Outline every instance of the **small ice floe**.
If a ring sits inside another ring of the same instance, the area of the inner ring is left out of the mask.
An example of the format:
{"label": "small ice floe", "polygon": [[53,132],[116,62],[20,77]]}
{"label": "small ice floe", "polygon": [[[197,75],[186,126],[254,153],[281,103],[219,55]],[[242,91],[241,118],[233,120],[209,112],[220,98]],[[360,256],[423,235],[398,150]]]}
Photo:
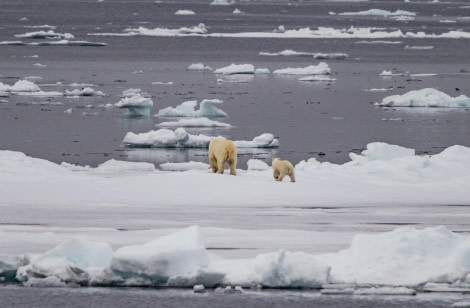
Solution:
{"label": "small ice floe", "polygon": [[209,4],[212,5],[230,5],[234,4],[234,1],[232,0],[214,0]]}
{"label": "small ice floe", "polygon": [[39,63],[36,63],[32,65],[39,68],[43,68],[47,67],[47,65]]}
{"label": "small ice floe", "polygon": [[379,106],[386,107],[422,107],[445,108],[466,108],[470,107],[470,98],[464,95],[461,95],[457,97],[452,97],[445,93],[432,88],[426,88],[419,90],[413,90],[401,95],[394,95],[383,98],[381,102],[376,104]]}
{"label": "small ice floe", "polygon": [[256,137],[249,141],[233,141],[237,148],[269,148],[278,147],[279,145],[278,139],[275,139],[274,135],[270,133],[265,133]]}
{"label": "small ice floe", "polygon": [[126,90],[123,90],[122,93],[122,97],[131,97],[133,96],[141,93],[141,89],[139,88],[130,88]]}
{"label": "small ice floe", "polygon": [[229,128],[233,127],[230,124],[217,121],[204,117],[199,117],[201,118],[181,119],[177,121],[169,121],[160,123],[155,126],[159,127],[210,127]]}
{"label": "small ice floe", "polygon": [[197,285],[193,286],[193,292],[196,293],[202,293],[206,291],[204,285],[198,284],[200,285]]}
{"label": "small ice floe", "polygon": [[404,287],[372,287],[370,288],[361,288],[357,290],[354,291],[354,295],[408,295],[412,296],[417,294],[416,290],[410,288]]}
{"label": "small ice floe", "polygon": [[273,74],[286,75],[329,75],[331,72],[331,70],[327,63],[322,62],[317,65],[312,65],[302,68],[292,68],[278,69],[273,71]]}
{"label": "small ice floe", "polygon": [[211,71],[214,69],[209,66],[207,66],[202,63],[195,63],[190,65],[189,65],[187,69],[189,71]]}
{"label": "small ice floe", "polygon": [[43,46],[77,46],[96,47],[103,47],[108,45],[105,43],[100,42],[80,41],[74,41],[63,39],[64,40],[54,41],[46,41],[42,42],[28,43],[28,45]]}
{"label": "small ice floe", "polygon": [[267,68],[256,68],[255,70],[255,74],[260,75],[266,74],[270,74],[270,70]]}
{"label": "small ice floe", "polygon": [[423,291],[428,292],[439,292],[452,293],[450,292],[459,293],[466,293],[470,292],[470,286],[469,284],[465,284],[464,286],[458,284],[441,283],[427,282],[423,287]]}
{"label": "small ice floe", "polygon": [[427,46],[413,46],[407,45],[403,48],[409,50],[430,50],[434,49],[434,46],[429,45]]}
{"label": "small ice floe", "polygon": [[275,56],[296,57],[312,57],[315,59],[344,59],[348,57],[349,55],[345,53],[321,53],[303,52],[299,52],[292,50],[285,50],[280,52],[274,53],[264,52],[260,52],[259,55],[266,56]]}
{"label": "small ice floe", "polygon": [[155,116],[160,117],[226,117],[227,113],[216,107],[215,108],[215,104],[222,104],[224,101],[217,99],[205,99],[201,101],[199,109],[195,110],[197,105],[197,101],[186,101],[175,107],[167,107],[159,110]]}
{"label": "small ice floe", "polygon": [[237,8],[236,7],[232,13],[233,14],[243,14],[243,12]]}
{"label": "small ice floe", "polygon": [[23,34],[19,34],[15,35],[15,37],[20,38],[43,39],[65,39],[67,40],[74,39],[73,35],[69,33],[57,33],[52,30],[48,30],[50,31],[41,31],[31,32]]}
{"label": "small ice floe", "polygon": [[255,70],[254,65],[250,64],[231,64],[231,65],[214,70],[214,73],[217,74],[231,75],[234,74],[254,74]]}
{"label": "small ice floe", "polygon": [[389,11],[380,9],[368,9],[370,10],[354,12],[347,12],[337,14],[339,15],[345,15],[349,16],[354,15],[362,15],[383,16],[416,16],[416,13],[403,10],[397,10],[394,12]]}
{"label": "small ice floe", "polygon": [[0,44],[0,46],[5,45],[18,46],[22,46],[27,44],[21,41],[1,41]]}
{"label": "small ice floe", "polygon": [[79,89],[75,89],[70,91],[68,90],[65,91],[64,95],[67,96],[89,96],[87,97],[96,96],[105,96],[105,94],[103,92],[95,90],[89,87],[84,87],[86,88]]}
{"label": "small ice floe", "polygon": [[195,12],[191,10],[187,10],[181,9],[183,10],[179,10],[175,12],[175,15],[195,15]]}
{"label": "small ice floe", "polygon": [[27,80],[19,80],[13,85],[6,85],[0,82],[0,91],[7,93],[11,93],[16,95],[35,96],[40,96],[44,97],[45,96],[50,97],[63,96],[63,92],[53,91],[47,92],[41,90],[39,86],[37,86],[34,82]]}
{"label": "small ice floe", "polygon": [[[226,139],[221,136],[209,136],[202,134],[189,134],[184,128],[180,127],[175,130],[165,129],[136,134],[129,131],[122,142],[125,146],[132,147],[145,147],[168,148],[180,147],[181,148],[207,148],[211,140],[216,139]],[[273,134],[264,133],[250,141],[241,140],[233,142],[240,148],[271,148],[278,147],[279,143],[277,139],[275,139]]]}
{"label": "small ice floe", "polygon": [[333,82],[337,79],[329,76],[318,75],[314,75],[312,76],[303,77],[297,80],[300,80],[298,81],[311,82]]}
{"label": "small ice floe", "polygon": [[153,82],[150,84],[155,85],[166,85],[170,86],[174,85],[174,82],[170,81],[171,82]]}
{"label": "small ice floe", "polygon": [[401,41],[395,41],[379,40],[375,40],[367,41],[364,40],[355,42],[357,44],[392,44],[390,45],[399,44],[403,44],[403,42]]}
{"label": "small ice floe", "polygon": [[181,34],[203,34],[207,33],[207,30],[205,24],[201,23],[197,25],[199,26],[190,27],[192,28],[183,27],[178,30],[178,33]]}
{"label": "small ice floe", "polygon": [[153,105],[151,98],[145,97],[139,93],[128,97],[124,97],[117,103],[113,105],[118,108],[123,108],[127,109],[128,116],[138,117],[139,116],[150,117],[150,109]]}
{"label": "small ice floe", "polygon": [[180,172],[192,170],[208,170],[210,167],[210,165],[206,163],[200,162],[188,161],[190,162],[176,163],[168,163],[160,164],[159,167],[163,170],[165,171]]}
{"label": "small ice floe", "polygon": [[262,161],[258,159],[249,159],[247,162],[248,170],[251,171],[262,171],[267,170],[271,167],[269,165]]}
{"label": "small ice floe", "polygon": [[378,75],[381,76],[386,77],[403,76],[406,74],[392,70],[384,70]]}

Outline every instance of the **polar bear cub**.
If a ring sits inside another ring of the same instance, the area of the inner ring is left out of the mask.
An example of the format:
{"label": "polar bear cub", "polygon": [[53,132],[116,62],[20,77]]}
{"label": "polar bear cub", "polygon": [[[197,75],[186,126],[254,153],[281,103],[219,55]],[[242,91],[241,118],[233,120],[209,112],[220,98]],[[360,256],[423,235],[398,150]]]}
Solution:
{"label": "polar bear cub", "polygon": [[273,158],[272,162],[273,174],[275,180],[278,181],[282,181],[283,179],[286,175],[290,177],[291,181],[291,182],[295,182],[295,173],[293,165],[287,160],[282,160],[279,158]]}
{"label": "polar bear cub", "polygon": [[224,171],[224,166],[226,162],[229,166],[231,175],[236,175],[237,153],[236,146],[232,141],[228,140],[219,139],[215,139],[210,141],[209,146],[209,151],[208,153],[210,165],[214,173],[218,173],[222,174]]}

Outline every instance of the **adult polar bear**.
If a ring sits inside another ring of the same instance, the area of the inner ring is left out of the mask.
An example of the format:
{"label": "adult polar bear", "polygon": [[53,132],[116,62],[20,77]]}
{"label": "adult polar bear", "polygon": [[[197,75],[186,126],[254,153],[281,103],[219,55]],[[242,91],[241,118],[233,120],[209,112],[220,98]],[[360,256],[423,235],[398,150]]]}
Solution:
{"label": "adult polar bear", "polygon": [[273,158],[272,163],[273,172],[273,176],[276,181],[282,181],[283,179],[286,175],[290,177],[291,181],[291,182],[295,182],[295,173],[293,165],[287,160],[282,160],[279,158]]}
{"label": "adult polar bear", "polygon": [[224,166],[226,162],[229,166],[231,175],[236,175],[237,153],[236,147],[234,143],[230,140],[218,139],[212,139],[209,144],[209,151],[208,153],[210,165],[214,173],[218,173],[222,174],[224,171]]}

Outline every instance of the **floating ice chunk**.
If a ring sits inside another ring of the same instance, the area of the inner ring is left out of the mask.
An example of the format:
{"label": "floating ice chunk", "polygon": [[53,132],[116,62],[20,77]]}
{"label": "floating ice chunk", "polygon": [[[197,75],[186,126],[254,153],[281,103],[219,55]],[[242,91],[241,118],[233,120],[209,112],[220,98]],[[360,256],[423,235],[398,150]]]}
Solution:
{"label": "floating ice chunk", "polygon": [[277,139],[275,139],[274,135],[270,133],[265,133],[263,134],[258,136],[254,138],[250,141],[234,141],[235,145],[240,148],[267,148],[278,147],[279,143]]}
{"label": "floating ice chunk", "polygon": [[299,78],[299,81],[310,82],[333,82],[337,79],[329,76],[318,75],[314,75],[316,76],[310,76]]}
{"label": "floating ice chunk", "polygon": [[262,161],[257,159],[249,159],[247,162],[248,170],[253,171],[262,171],[267,170],[270,168],[269,165]]}
{"label": "floating ice chunk", "polygon": [[52,30],[48,30],[50,31],[41,31],[31,32],[23,34],[19,34],[15,35],[15,37],[20,38],[24,38],[43,39],[65,39],[69,40],[74,38],[73,34],[67,33],[57,33]]}
{"label": "floating ice chunk", "polygon": [[178,143],[175,134],[172,130],[166,129],[160,129],[156,131],[152,131],[145,133],[136,134],[129,131],[124,138],[123,142],[126,146],[135,147],[176,147]]}
{"label": "floating ice chunk", "polygon": [[16,276],[19,281],[25,282],[32,278],[53,276],[65,282],[87,283],[89,277],[87,271],[90,269],[104,267],[108,265],[113,254],[113,250],[109,244],[91,241],[84,238],[75,237],[53,248],[34,259],[29,264],[19,268]]}
{"label": "floating ice chunk", "polygon": [[59,45],[78,46],[99,47],[103,47],[108,45],[105,43],[98,42],[80,41],[60,40],[58,41],[47,41],[39,42],[29,43],[26,45],[45,46],[55,46]]}
{"label": "floating ice chunk", "polygon": [[150,285],[154,286],[163,285],[168,285],[170,278],[175,278],[181,276],[194,275],[201,269],[206,268],[209,264],[209,255],[205,248],[204,240],[199,228],[196,225],[177,232],[154,240],[142,245],[128,246],[123,247],[116,250],[111,260],[110,264],[104,271],[101,277],[97,277],[97,283],[101,280],[116,283],[135,285]]}
{"label": "floating ice chunk", "polygon": [[18,80],[14,85],[10,86],[0,83],[0,90],[12,92],[36,92],[40,91],[40,88],[33,82],[26,80]]}
{"label": "floating ice chunk", "polygon": [[153,105],[153,101],[149,98],[145,97],[140,94],[135,94],[135,95],[123,98],[117,103],[113,106],[120,108],[128,108],[128,116],[146,116],[146,117],[150,116],[150,109]]}
{"label": "floating ice chunk", "polygon": [[[166,147],[170,148],[174,147],[193,148],[207,148],[212,139],[226,139],[220,136],[209,136],[201,134],[197,135],[189,134],[184,128],[180,127],[174,131],[167,129],[160,129],[156,131],[152,131],[145,133],[136,134],[131,132],[127,133],[122,143],[127,146],[132,147]],[[256,137],[250,141],[234,141],[237,147],[244,148],[271,148],[280,146],[278,140],[274,138],[274,135],[266,133]]]}
{"label": "floating ice chunk", "polygon": [[158,112],[155,116],[160,117],[226,117],[227,115],[225,112],[215,106],[215,104],[220,104],[224,102],[222,100],[214,99],[204,99],[200,104],[200,110],[195,110],[197,105],[197,101],[186,101],[175,107],[167,107],[160,110]]}
{"label": "floating ice chunk", "polygon": [[207,33],[207,30],[205,24],[201,23],[197,26],[191,27],[192,28],[183,27],[178,30],[178,33],[183,34],[203,34]]}
{"label": "floating ice chunk", "polygon": [[231,64],[231,65],[214,70],[214,73],[217,74],[231,75],[234,74],[253,74],[255,73],[255,69],[253,65],[251,64]]}
{"label": "floating ice chunk", "polygon": [[175,15],[195,15],[195,12],[191,10],[179,10],[175,12]]}
{"label": "floating ice chunk", "polygon": [[27,44],[21,41],[1,41],[0,44],[0,46],[4,45],[21,46],[23,46]]}
{"label": "floating ice chunk", "polygon": [[175,163],[167,163],[161,164],[159,165],[162,170],[167,171],[178,171],[199,170],[207,170],[211,167],[208,163],[189,161],[191,162]]}
{"label": "floating ice chunk", "polygon": [[82,89],[76,89],[71,91],[67,90],[66,90],[64,95],[67,96],[105,96],[105,94],[104,93],[100,91],[96,91],[93,89],[89,87],[86,87]]}
{"label": "floating ice chunk", "polygon": [[415,154],[415,150],[403,147],[397,145],[393,145],[381,142],[376,142],[367,144],[367,149],[361,152],[361,155],[353,153],[350,153],[349,155],[352,161],[359,164],[364,164],[368,162],[378,160],[383,161],[387,161],[403,157],[413,157]]}
{"label": "floating ice chunk", "polygon": [[170,86],[174,85],[174,82],[170,81],[171,82],[152,82],[152,85],[166,85]]}
{"label": "floating ice chunk", "polygon": [[354,292],[355,295],[412,295],[412,296],[417,294],[416,290],[412,289],[413,288],[401,287],[373,287],[369,288],[362,288],[355,291]]}
{"label": "floating ice chunk", "polygon": [[243,12],[237,8],[236,7],[232,13],[235,14],[242,14]]}
{"label": "floating ice chunk", "polygon": [[292,68],[278,69],[273,71],[273,74],[288,75],[327,75],[331,73],[331,70],[327,63],[322,62],[317,65],[312,65],[302,68]]}
{"label": "floating ice chunk", "polygon": [[470,107],[470,98],[464,95],[461,95],[457,97],[452,97],[443,92],[437,90],[433,88],[425,88],[420,90],[413,90],[401,95],[394,95],[383,98],[382,102],[378,103],[379,106],[394,107],[419,107],[454,108],[465,108]]}
{"label": "floating ice chunk", "polygon": [[385,16],[416,16],[416,13],[402,10],[397,10],[394,12],[389,11],[380,9],[368,9],[370,10],[355,12],[347,12],[337,14],[339,15],[366,15]]}
{"label": "floating ice chunk", "polygon": [[255,70],[255,74],[270,74],[270,70],[267,68],[256,68]]}
{"label": "floating ice chunk", "polygon": [[394,72],[390,70],[384,70],[378,75],[385,77],[399,76],[403,76],[405,74],[398,72],[399,73],[395,72]]}
{"label": "floating ice chunk", "polygon": [[177,120],[179,121],[163,122],[156,125],[158,127],[218,127],[229,128],[233,127],[230,124],[217,121],[209,119],[210,118],[200,117],[202,118],[183,119]]}
{"label": "floating ice chunk", "polygon": [[280,52],[274,53],[264,52],[260,52],[259,55],[266,56],[283,56],[290,57],[288,56],[297,57],[312,57],[316,59],[344,59],[348,57],[349,55],[345,53],[321,53],[303,52],[299,52],[292,50],[285,50]]}
{"label": "floating ice chunk", "polygon": [[192,71],[211,71],[214,69],[209,66],[207,66],[202,63],[195,63],[188,66],[187,70]]}
{"label": "floating ice chunk", "polygon": [[232,0],[214,0],[209,4],[212,5],[230,5],[234,3],[234,1]]}
{"label": "floating ice chunk", "polygon": [[122,97],[131,97],[133,96],[141,93],[141,89],[139,88],[132,88],[122,91]]}

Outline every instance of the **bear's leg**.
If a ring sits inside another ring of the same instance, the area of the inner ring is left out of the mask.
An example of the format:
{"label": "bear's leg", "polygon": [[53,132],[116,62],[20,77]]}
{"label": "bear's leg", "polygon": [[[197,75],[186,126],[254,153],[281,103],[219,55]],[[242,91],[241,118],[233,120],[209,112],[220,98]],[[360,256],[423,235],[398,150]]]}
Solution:
{"label": "bear's leg", "polygon": [[217,165],[217,161],[216,159],[212,154],[209,159],[211,170],[212,168],[213,173],[216,173],[218,170]]}
{"label": "bear's leg", "polygon": [[282,173],[281,171],[278,177],[278,181],[282,181],[286,174],[284,171]]}
{"label": "bear's leg", "polygon": [[232,159],[228,159],[230,160],[227,160],[227,162],[229,166],[230,170],[230,174],[232,175],[236,175],[236,160]]}
{"label": "bear's leg", "polygon": [[289,176],[291,180],[291,182],[296,182],[295,177],[295,176],[294,172],[290,172],[289,175]]}
{"label": "bear's leg", "polygon": [[279,174],[280,174],[278,170],[274,170],[273,172],[273,176],[276,181],[280,180],[279,179]]}
{"label": "bear's leg", "polygon": [[222,174],[224,173],[224,165],[225,163],[223,159],[219,159],[218,161],[217,159],[217,173]]}

